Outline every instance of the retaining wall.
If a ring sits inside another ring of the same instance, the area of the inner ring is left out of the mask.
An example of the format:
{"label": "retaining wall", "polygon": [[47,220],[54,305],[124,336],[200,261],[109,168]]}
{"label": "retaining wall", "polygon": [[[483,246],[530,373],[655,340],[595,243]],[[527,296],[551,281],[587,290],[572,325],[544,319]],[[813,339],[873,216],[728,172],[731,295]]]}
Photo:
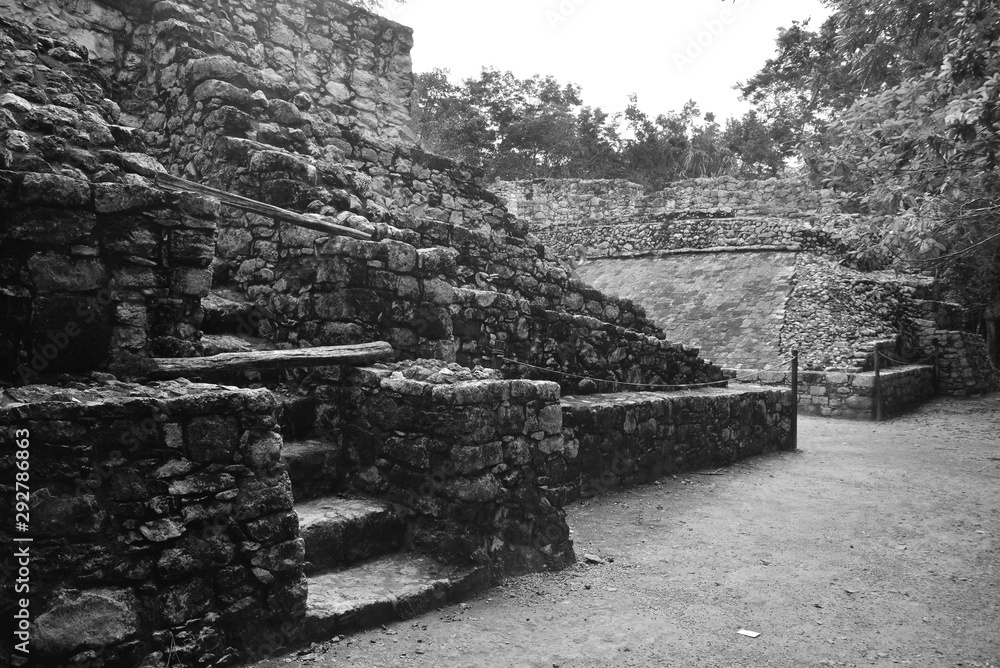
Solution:
{"label": "retaining wall", "polygon": [[567,457],[569,450],[563,439],[558,384],[525,380],[502,380],[495,371],[448,367],[433,361],[419,361],[380,368],[350,369],[346,378],[344,448],[354,470],[351,479],[356,487],[400,505],[407,516],[409,544],[446,560],[469,559],[488,567],[493,578],[568,565],[575,560],[563,508],[548,501],[543,478],[551,460]]}
{"label": "retaining wall", "polygon": [[[875,372],[861,372],[857,373],[804,371],[799,373],[798,406],[800,414],[852,419],[874,419],[876,411],[874,399]],[[933,366],[908,365],[882,370],[880,374],[882,407],[883,415],[887,417],[903,413],[936,394],[935,370]],[[791,387],[791,371],[762,371],[755,374],[747,370],[725,369],[725,373],[732,379],[750,379],[745,381],[757,385]]]}
{"label": "retaining wall", "polygon": [[792,449],[791,391],[741,386],[734,389],[710,388],[679,392],[643,392],[567,397],[562,399],[563,435],[567,448],[576,455],[549,471],[550,482],[566,501],[598,495],[622,487],[655,480],[664,475],[729,464],[743,458],[772,451]]}
{"label": "retaining wall", "polygon": [[623,180],[542,179],[494,183],[491,188],[505,200],[508,206],[517,216],[531,221],[534,228],[539,229],[549,226],[568,227],[630,223],[647,217],[697,212],[729,216],[768,216],[797,217],[808,213],[813,215],[840,213],[840,207],[831,190],[817,189],[803,179],[793,178],[783,179],[745,180],[723,177],[693,179],[671,183],[661,191],[647,192],[642,186]]}
{"label": "retaining wall", "polygon": [[[288,476],[278,465],[282,439],[275,430],[274,399],[267,390],[238,390],[179,382],[142,386],[111,382],[81,390],[38,386],[6,389],[0,396],[0,435],[7,446],[0,460],[4,471],[15,471],[15,462],[25,461],[30,499],[23,518],[30,528],[31,665],[140,665],[146,656],[191,665],[259,648],[266,634],[277,634],[304,614],[306,584],[303,575],[304,546],[299,537]],[[3,516],[14,518],[14,494],[3,494]],[[27,461],[14,455],[29,452]]]}
{"label": "retaining wall", "polygon": [[200,299],[209,292],[218,203],[201,197],[168,194],[141,183],[97,183],[55,174],[0,171],[0,205],[4,210],[0,236],[0,379],[29,383],[46,374],[102,369],[126,376],[138,375],[140,360],[150,356],[181,356],[189,354],[201,324]]}

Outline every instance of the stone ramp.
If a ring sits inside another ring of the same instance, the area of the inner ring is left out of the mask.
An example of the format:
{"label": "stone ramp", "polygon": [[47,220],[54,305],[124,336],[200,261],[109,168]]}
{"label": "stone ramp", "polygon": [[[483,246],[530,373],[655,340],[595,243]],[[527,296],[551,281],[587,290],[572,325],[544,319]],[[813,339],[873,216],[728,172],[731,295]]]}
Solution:
{"label": "stone ramp", "polygon": [[767,251],[676,254],[636,258],[607,258],[595,260],[576,268],[579,276],[599,290],[633,300],[645,308],[650,318],[663,328],[670,340],[700,348],[702,355],[720,366],[758,368],[780,361],[780,335],[786,307],[793,285],[797,253]]}

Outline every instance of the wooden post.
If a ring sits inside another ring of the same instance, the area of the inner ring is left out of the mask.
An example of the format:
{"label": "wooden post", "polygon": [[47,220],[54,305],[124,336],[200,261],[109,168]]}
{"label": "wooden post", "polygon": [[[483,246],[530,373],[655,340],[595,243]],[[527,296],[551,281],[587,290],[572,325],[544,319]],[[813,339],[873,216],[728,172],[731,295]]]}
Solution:
{"label": "wooden post", "polygon": [[934,393],[936,397],[940,392],[940,381],[939,358],[939,354],[936,350],[933,356],[934,378]]}
{"label": "wooden post", "polygon": [[371,240],[373,235],[361,230],[339,225],[324,219],[317,219],[248,198],[180,178],[166,173],[156,173],[153,179],[155,185],[168,190],[190,192],[218,198],[223,204],[309,229],[332,235],[344,236],[364,240]]}
{"label": "wooden post", "polygon": [[791,378],[792,392],[791,421],[791,429],[792,449],[797,449],[797,426],[798,404],[799,397],[798,394],[798,374],[799,354],[798,350],[792,350]]}
{"label": "wooden post", "polygon": [[876,344],[874,355],[874,377],[873,400],[874,404],[873,409],[873,419],[876,421],[882,421],[881,375],[880,360],[880,352]]}
{"label": "wooden post", "polygon": [[277,350],[240,353],[224,353],[207,357],[177,358],[155,358],[148,360],[146,372],[149,377],[155,379],[165,379],[189,376],[199,376],[230,372],[251,370],[255,371],[281,369],[364,364],[391,359],[396,355],[388,342],[374,342],[362,344],[305,348],[289,350]]}

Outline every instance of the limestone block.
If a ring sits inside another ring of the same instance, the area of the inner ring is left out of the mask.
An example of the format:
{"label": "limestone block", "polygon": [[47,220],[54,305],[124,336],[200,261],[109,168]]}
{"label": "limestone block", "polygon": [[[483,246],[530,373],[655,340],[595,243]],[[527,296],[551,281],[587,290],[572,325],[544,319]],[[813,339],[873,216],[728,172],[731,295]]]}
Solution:
{"label": "limestone block", "polygon": [[91,202],[91,186],[89,182],[78,179],[53,174],[29,173],[24,176],[18,191],[18,196],[20,201],[25,204],[41,204],[51,206],[80,207],[89,207]]}
{"label": "limestone block", "polygon": [[103,263],[95,259],[74,259],[52,252],[35,254],[28,261],[27,266],[32,281],[39,292],[82,292],[94,290],[104,286],[107,280],[107,273]]}
{"label": "limestone block", "polygon": [[131,590],[107,588],[83,591],[71,590],[61,590],[56,594],[53,604],[36,618],[31,631],[32,650],[42,657],[57,657],[69,655],[81,647],[103,647],[126,641],[137,633],[139,624],[136,600]]}

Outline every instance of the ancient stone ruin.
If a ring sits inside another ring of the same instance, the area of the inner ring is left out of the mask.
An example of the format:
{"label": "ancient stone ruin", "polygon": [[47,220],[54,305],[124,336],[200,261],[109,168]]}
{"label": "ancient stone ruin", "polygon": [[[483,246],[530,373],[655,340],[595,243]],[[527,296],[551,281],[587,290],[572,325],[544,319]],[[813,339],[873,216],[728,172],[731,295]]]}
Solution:
{"label": "ancient stone ruin", "polygon": [[704,355],[724,367],[729,378],[750,378],[756,383],[789,385],[789,373],[782,362],[797,350],[804,370],[799,387],[799,410],[824,416],[871,417],[876,411],[874,362],[877,350],[881,368],[879,404],[885,413],[898,412],[933,394],[971,395],[1000,389],[1000,375],[991,360],[998,352],[979,335],[962,330],[962,306],[947,301],[933,276],[886,271],[858,271],[847,266],[851,249],[842,233],[861,213],[847,213],[831,191],[814,189],[801,179],[740,180],[722,177],[676,182],[655,193],[625,181],[540,180],[498,183],[494,187],[518,216],[530,222],[532,230],[552,252],[578,265],[576,273],[600,290],[635,298],[672,339],[699,347]]}
{"label": "ancient stone ruin", "polygon": [[793,400],[787,388],[729,384],[723,370],[669,339],[635,302],[603,293],[579,279],[467,166],[420,151],[406,125],[411,83],[408,28],[333,0],[209,3],[139,0],[0,0],[0,365],[4,487],[4,497],[4,545],[29,550],[23,639],[5,659],[17,664],[134,666],[229,665],[441,605],[515,574],[563,567],[575,559],[563,508],[570,501],[675,473],[793,446]]}

